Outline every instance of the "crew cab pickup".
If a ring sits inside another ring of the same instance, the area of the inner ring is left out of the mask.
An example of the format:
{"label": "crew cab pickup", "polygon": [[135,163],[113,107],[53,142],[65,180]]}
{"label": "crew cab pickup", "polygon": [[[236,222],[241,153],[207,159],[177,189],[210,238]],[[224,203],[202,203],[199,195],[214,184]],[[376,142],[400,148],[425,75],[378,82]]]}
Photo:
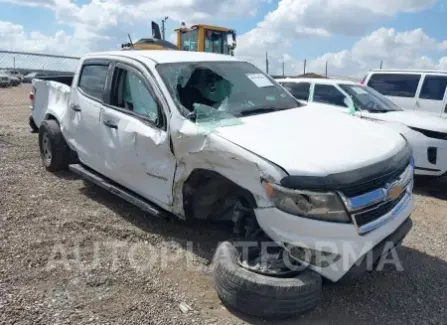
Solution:
{"label": "crew cab pickup", "polygon": [[[192,218],[234,221],[237,232],[261,230],[290,253],[292,257],[332,281],[337,281],[345,274],[367,253],[384,246],[385,241],[400,242],[411,227],[413,174],[412,151],[405,138],[388,127],[321,108],[314,104],[302,105],[273,79],[251,64],[233,57],[207,53],[172,51],[139,51],[135,50],[89,54],[83,57],[70,85],[49,80],[34,79],[33,119],[39,130],[39,144],[44,165],[50,171],[68,168],[155,215],[172,214],[183,219]],[[328,250],[337,250],[323,265],[316,265],[307,253]]]}

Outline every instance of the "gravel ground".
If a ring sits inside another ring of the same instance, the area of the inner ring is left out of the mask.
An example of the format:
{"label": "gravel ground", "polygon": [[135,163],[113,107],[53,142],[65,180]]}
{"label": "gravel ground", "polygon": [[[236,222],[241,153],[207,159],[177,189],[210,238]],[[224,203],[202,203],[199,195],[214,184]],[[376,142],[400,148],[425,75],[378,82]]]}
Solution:
{"label": "gravel ground", "polygon": [[[323,287],[325,297],[317,309],[299,318],[281,322],[266,322],[248,317],[224,308],[215,294],[210,273],[210,262],[217,242],[226,238],[227,232],[221,226],[208,223],[156,219],[99,188],[85,183],[69,172],[54,174],[46,172],[40,162],[36,135],[30,133],[27,124],[27,97],[29,85],[11,89],[0,89],[0,324],[262,324],[445,324],[447,319],[447,181],[419,181],[415,196],[416,201],[413,215],[414,227],[398,251],[404,270],[400,272],[387,267],[384,272],[367,273],[339,284],[327,284]],[[184,314],[179,307],[182,302],[190,305],[193,310]]]}

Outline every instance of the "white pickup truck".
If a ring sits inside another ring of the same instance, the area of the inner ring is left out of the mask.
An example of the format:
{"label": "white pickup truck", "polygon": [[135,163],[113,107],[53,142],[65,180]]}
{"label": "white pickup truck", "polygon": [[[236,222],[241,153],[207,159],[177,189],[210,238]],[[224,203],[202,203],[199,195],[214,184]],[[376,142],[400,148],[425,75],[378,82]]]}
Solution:
{"label": "white pickup truck", "polygon": [[279,278],[248,266],[229,243],[222,244],[216,253],[215,266],[216,287],[220,297],[234,307],[255,315],[269,317],[284,317],[314,307],[321,292],[321,276],[336,282],[352,269],[364,266],[365,256],[371,255],[375,261],[403,239],[411,227],[413,172],[412,151],[405,138],[388,127],[321,108],[316,104],[302,105],[271,78],[251,64],[232,57],[213,54],[175,51],[140,51],[136,50],[90,54],[83,57],[73,78],[62,83],[49,80],[33,80],[32,118],[39,130],[39,144],[44,165],[50,171],[68,168],[100,186],[156,215],[171,214],[183,219],[192,218],[234,221],[236,233],[245,235],[262,232],[282,248],[284,253],[306,268],[292,277]]}

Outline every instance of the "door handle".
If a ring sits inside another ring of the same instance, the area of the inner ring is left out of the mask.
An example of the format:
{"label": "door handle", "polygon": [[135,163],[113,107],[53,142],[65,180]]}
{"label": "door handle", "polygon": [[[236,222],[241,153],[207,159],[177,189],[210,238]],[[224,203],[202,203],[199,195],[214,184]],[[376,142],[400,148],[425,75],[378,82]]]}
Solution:
{"label": "door handle", "polygon": [[81,112],[81,110],[80,106],[75,104],[71,104],[70,106],[70,110],[71,108],[72,110],[77,112]]}
{"label": "door handle", "polygon": [[447,103],[445,106],[444,113],[447,113]]}
{"label": "door handle", "polygon": [[105,120],[104,119],[103,124],[110,128],[117,129],[118,127],[118,125],[113,122],[109,120]]}

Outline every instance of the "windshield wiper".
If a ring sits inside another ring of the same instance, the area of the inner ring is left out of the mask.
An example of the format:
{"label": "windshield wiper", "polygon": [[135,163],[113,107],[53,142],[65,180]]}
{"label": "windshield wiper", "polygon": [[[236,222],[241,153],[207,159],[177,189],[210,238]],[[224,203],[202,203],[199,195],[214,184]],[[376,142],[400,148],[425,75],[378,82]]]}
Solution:
{"label": "windshield wiper", "polygon": [[286,110],[292,108],[285,108],[267,107],[257,107],[259,108],[255,108],[247,110],[245,110],[238,113],[242,116],[246,116],[260,114],[278,111]]}

